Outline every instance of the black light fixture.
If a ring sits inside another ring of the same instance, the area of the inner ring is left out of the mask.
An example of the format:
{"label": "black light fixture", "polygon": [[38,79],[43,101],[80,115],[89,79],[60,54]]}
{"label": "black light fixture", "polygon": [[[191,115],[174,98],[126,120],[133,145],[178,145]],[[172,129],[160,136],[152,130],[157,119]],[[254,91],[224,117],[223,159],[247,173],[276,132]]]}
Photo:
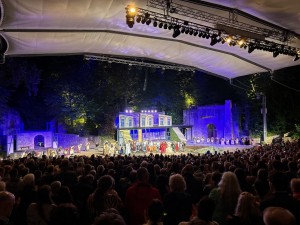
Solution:
{"label": "black light fixture", "polygon": [[299,56],[298,53],[296,53],[295,58],[292,60],[295,61],[299,60]]}
{"label": "black light fixture", "polygon": [[156,27],[157,27],[158,24],[156,20],[153,22],[153,26]]}
{"label": "black light fixture", "polygon": [[146,21],[146,25],[150,25],[151,21],[151,19],[149,19]]}
{"label": "black light fixture", "polygon": [[174,38],[178,37],[181,33],[178,26],[176,25],[174,28],[173,34],[172,37]]}
{"label": "black light fixture", "polygon": [[136,19],[136,22],[139,23],[141,22],[141,16],[139,14]]}
{"label": "black light fixture", "polygon": [[212,37],[211,40],[210,45],[212,46],[218,43],[218,41],[216,37]]}
{"label": "black light fixture", "polygon": [[279,51],[277,50],[273,52],[273,57],[275,58],[279,55]]}
{"label": "black light fixture", "polygon": [[251,42],[248,46],[248,52],[249,54],[253,52],[255,49],[255,47]]}

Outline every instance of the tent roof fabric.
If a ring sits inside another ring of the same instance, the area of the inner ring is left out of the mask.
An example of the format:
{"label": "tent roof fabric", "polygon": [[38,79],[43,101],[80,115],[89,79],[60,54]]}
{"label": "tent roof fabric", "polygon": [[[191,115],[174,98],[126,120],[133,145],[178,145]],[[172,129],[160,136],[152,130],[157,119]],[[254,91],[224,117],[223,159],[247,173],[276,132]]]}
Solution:
{"label": "tent roof fabric", "polygon": [[[280,54],[275,59],[270,52],[255,50],[250,54],[244,49],[237,46],[233,47],[226,44],[217,44],[210,47],[210,40],[188,35],[180,35],[176,38],[172,37],[173,31],[138,23],[134,24],[133,29],[127,26],[125,17],[126,13],[125,8],[130,2],[125,0],[6,0],[1,0],[2,10],[0,29],[1,36],[7,41],[8,47],[5,56],[48,55],[89,54],[133,57],[150,59],[194,67],[200,70],[229,79],[250,74],[272,71],[287,67],[295,66],[300,64],[300,60],[294,62],[292,56]],[[191,1],[173,0],[173,2],[196,9],[203,10],[213,14],[228,17],[228,12],[216,7],[205,6],[197,3],[212,3],[239,10],[295,33],[300,34],[300,4],[295,0],[286,0],[283,5],[283,1],[275,0],[217,0],[205,1],[195,0]],[[150,7],[146,0],[135,0],[135,6],[149,10],[163,14],[162,10]],[[252,23],[256,26],[267,27],[259,22],[250,20],[239,15],[237,20]],[[176,17],[200,24],[203,22],[179,15],[171,15]],[[294,38],[290,44],[295,47],[300,48],[300,42],[298,38]]]}

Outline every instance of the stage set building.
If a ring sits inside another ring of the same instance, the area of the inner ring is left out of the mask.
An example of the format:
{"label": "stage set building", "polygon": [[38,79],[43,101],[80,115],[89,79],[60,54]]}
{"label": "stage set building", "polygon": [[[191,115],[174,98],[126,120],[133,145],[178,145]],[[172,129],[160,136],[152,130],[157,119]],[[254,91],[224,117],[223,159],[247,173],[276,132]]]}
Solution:
{"label": "stage set building", "polygon": [[240,125],[241,111],[239,108],[232,104],[231,100],[226,100],[224,105],[203,106],[199,106],[183,111],[183,125],[172,125],[172,117],[167,115],[163,112],[157,112],[154,110],[145,110],[141,112],[135,112],[128,110],[124,112],[120,112],[116,120],[115,124],[117,128],[117,139],[120,144],[126,143],[128,141],[136,141],[141,142],[145,140],[169,140],[192,141],[195,139],[204,139],[206,143],[208,139],[221,140],[221,139],[228,140],[236,139],[241,137],[242,133]]}

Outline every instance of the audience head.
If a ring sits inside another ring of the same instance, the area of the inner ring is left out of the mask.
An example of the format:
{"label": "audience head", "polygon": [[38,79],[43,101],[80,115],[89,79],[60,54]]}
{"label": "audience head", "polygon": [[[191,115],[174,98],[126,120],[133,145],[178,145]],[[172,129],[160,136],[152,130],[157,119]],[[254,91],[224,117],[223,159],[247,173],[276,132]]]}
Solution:
{"label": "audience head", "polygon": [[28,174],[26,174],[23,178],[23,182],[24,186],[34,186],[35,184],[35,178],[34,174],[30,173]]}
{"label": "audience head", "polygon": [[293,178],[290,183],[292,193],[300,193],[300,178]]}
{"label": "audience head", "polygon": [[6,191],[6,183],[4,181],[0,181],[0,191]]}
{"label": "audience head", "polygon": [[51,187],[48,185],[42,185],[44,186],[40,186],[37,193],[37,203],[42,204],[49,204],[53,203],[51,197],[50,198],[51,191]]}
{"label": "audience head", "polygon": [[115,181],[113,177],[109,175],[105,175],[101,177],[98,181],[98,189],[104,192],[105,192],[114,188],[115,184]]}
{"label": "audience head", "polygon": [[212,221],[212,216],[214,212],[215,208],[215,206],[214,201],[210,198],[206,196],[202,198],[201,198],[199,202],[197,204],[197,210],[198,218],[207,222]]}
{"label": "audience head", "polygon": [[12,193],[5,191],[1,191],[0,194],[0,217],[9,218],[12,212],[15,202],[15,197]]}
{"label": "audience head", "polygon": [[242,222],[246,222],[250,221],[250,218],[254,218],[259,216],[259,208],[255,198],[251,193],[247,192],[242,192],[239,197],[235,211],[235,215],[239,217],[240,218]]}
{"label": "audience head", "polygon": [[169,179],[169,183],[170,191],[173,192],[184,192],[186,189],[186,183],[182,175],[178,174],[173,174],[175,175],[171,175]]}
{"label": "audience head", "polygon": [[296,221],[295,217],[291,212],[286,209],[279,207],[269,207],[265,209],[263,213],[263,220],[265,224],[266,225],[296,225]]}
{"label": "audience head", "polygon": [[79,214],[77,207],[71,203],[62,203],[64,204],[59,204],[57,207],[52,210],[50,217],[49,225],[80,225]]}
{"label": "audience head", "polygon": [[110,208],[112,209],[109,209],[100,214],[95,220],[93,224],[94,225],[126,225],[125,221],[124,220],[121,215],[120,215],[116,209]]}
{"label": "audience head", "polygon": [[269,175],[269,181],[271,190],[275,191],[286,191],[288,190],[289,182],[288,178],[284,172],[278,171],[272,171]]}
{"label": "audience head", "polygon": [[154,225],[159,223],[162,220],[164,211],[162,202],[158,199],[153,199],[150,203],[148,207],[147,213],[147,217],[150,222]]}
{"label": "audience head", "polygon": [[226,190],[230,189],[231,192],[241,192],[238,180],[236,176],[233,172],[224,172],[221,179],[219,183],[219,186],[221,190]]}
{"label": "audience head", "polygon": [[140,167],[137,171],[137,180],[143,182],[147,183],[149,180],[149,175],[148,170],[144,167]]}

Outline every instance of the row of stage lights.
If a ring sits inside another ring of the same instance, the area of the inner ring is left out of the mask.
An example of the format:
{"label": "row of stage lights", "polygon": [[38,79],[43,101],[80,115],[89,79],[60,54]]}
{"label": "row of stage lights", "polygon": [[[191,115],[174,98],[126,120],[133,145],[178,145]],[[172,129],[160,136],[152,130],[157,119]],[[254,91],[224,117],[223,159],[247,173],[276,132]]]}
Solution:
{"label": "row of stage lights", "polygon": [[[141,110],[141,113],[157,113],[157,110]],[[132,113],[135,111],[129,110],[125,110],[125,113]]]}
{"label": "row of stage lights", "polygon": [[169,18],[162,14],[157,13],[146,10],[132,6],[128,6],[126,9],[126,22],[129,27],[132,28],[135,22],[148,25],[153,24],[153,27],[156,27],[168,30],[173,30],[172,38],[175,38],[182,34],[190,35],[201,38],[210,39],[210,45],[213,46],[219,43],[224,44],[226,43],[230,46],[238,46],[241,48],[248,49],[248,53],[251,53],[255,50],[260,50],[265,51],[272,52],[274,58],[280,54],[293,56],[295,61],[299,60],[300,54],[300,50],[294,47],[289,46],[269,41],[264,40],[260,40],[242,37],[238,35],[232,35],[228,34],[223,31],[197,24],[186,21],[172,17]]}

